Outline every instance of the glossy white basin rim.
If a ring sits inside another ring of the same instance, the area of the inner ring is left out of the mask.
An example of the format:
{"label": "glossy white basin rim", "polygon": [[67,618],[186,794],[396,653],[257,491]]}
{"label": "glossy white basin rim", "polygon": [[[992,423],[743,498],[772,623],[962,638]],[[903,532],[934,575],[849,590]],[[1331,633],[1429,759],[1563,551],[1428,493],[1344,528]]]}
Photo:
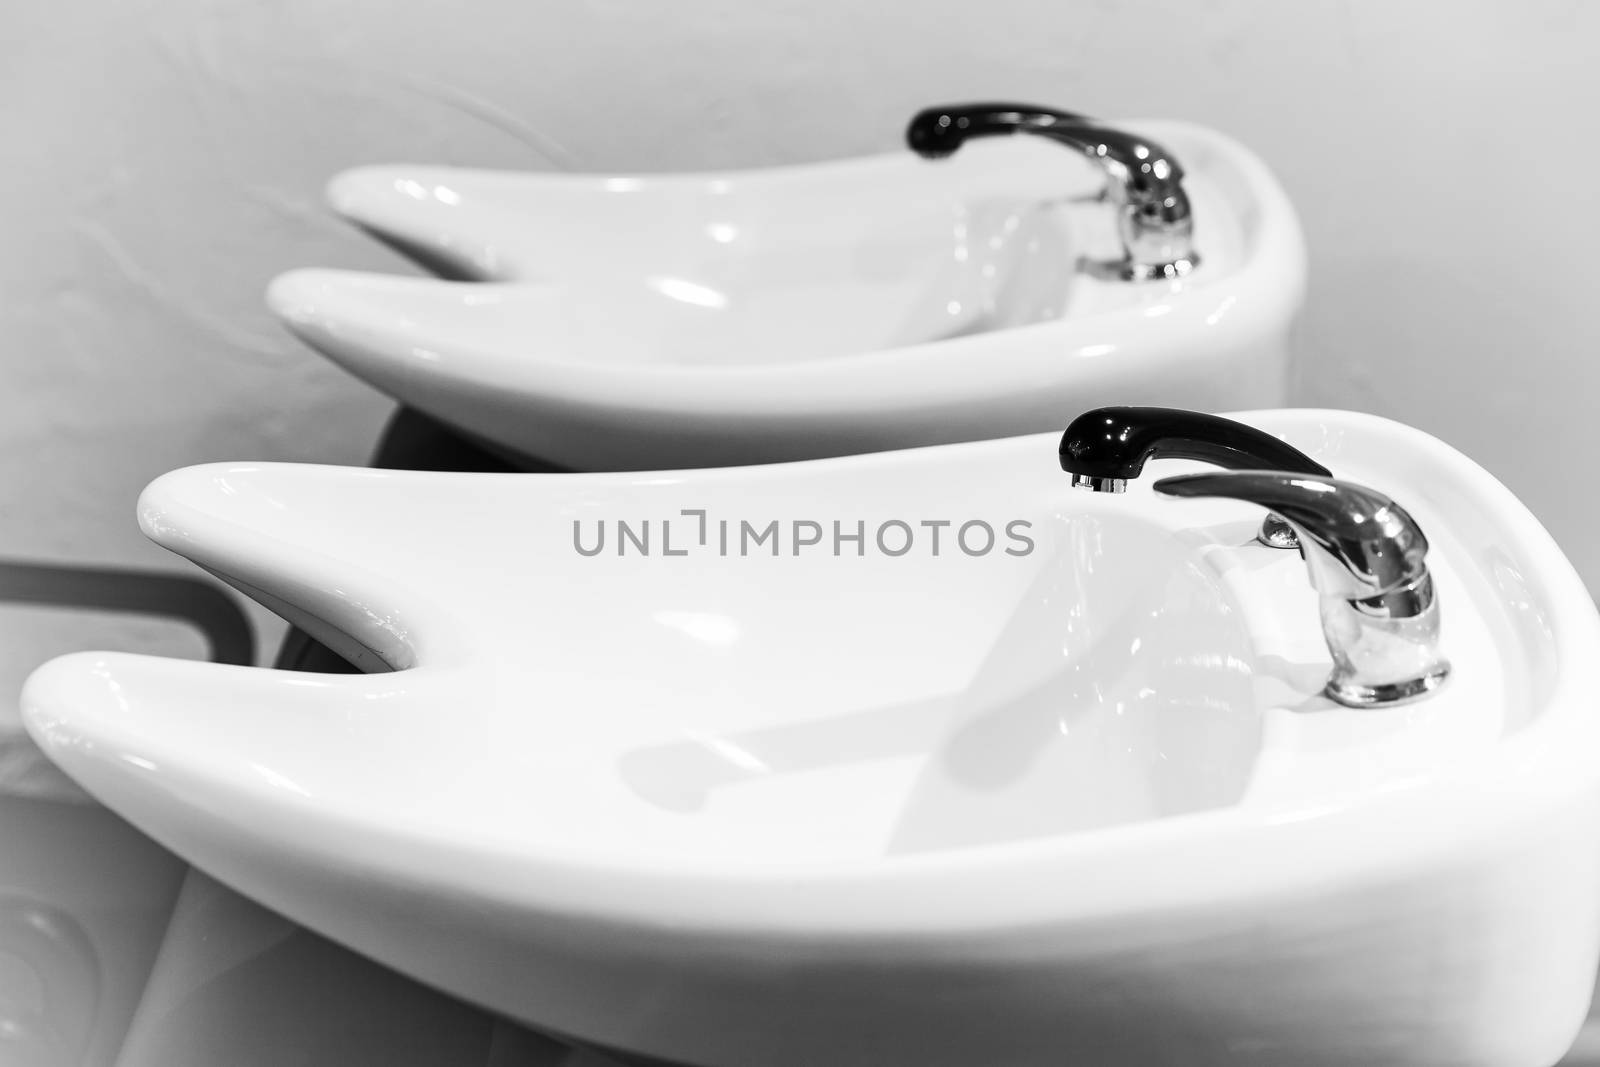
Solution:
{"label": "glossy white basin rim", "polygon": [[1297,219],[1282,189],[1256,156],[1227,137],[1191,124],[1134,120],[1185,160],[1203,265],[1182,283],[1131,284],[1088,276],[1079,261],[1117,254],[1110,206],[1093,201],[1104,174],[1076,154],[1028,137],[981,141],[938,163],[904,152],[855,160],[742,172],[619,177],[505,173],[403,165],[363,168],[335,179],[329,197],[344,215],[434,260],[447,259],[481,284],[332,270],[292,271],[273,282],[268,302],[294,332],[346,369],[397,398],[507,449],[580,470],[661,469],[811,458],[1044,431],[1058,426],[1061,412],[1112,402],[1168,403],[1209,410],[1283,402],[1290,323],[1304,300],[1305,254]]}
{"label": "glossy white basin rim", "polygon": [[[1578,577],[1534,518],[1486,472],[1427,435],[1374,417],[1323,410],[1247,414],[1347,477],[1393,494],[1428,531],[1455,677],[1437,698],[1386,712],[1337,709],[1315,694],[1328,665],[1299,558],[1249,543],[1260,511],[1240,504],[1157,500],[1147,482],[1188,465],[1157,462],[1121,498],[1070,491],[1049,435],[773,467],[632,475],[452,475],[269,465],[190,467],[154,482],[140,504],[147,533],[326,636],[363,646],[400,670],[362,676],[314,676],[94,652],[54,660],[28,681],[24,711],[35,738],[88,790],[195,864],[289,915],[409,973],[537,1024],[595,1041],[708,1064],[870,1062],[884,1047],[926,1063],[1035,1062],[1045,1048],[1136,1064],[1189,1048],[1193,1062],[1286,1062],[1353,1047],[1375,1063],[1550,1063],[1581,1022],[1600,944],[1595,701],[1581,668],[1600,650],[1600,623]],[[716,520],[988,520],[1029,519],[1036,552],[1008,555],[577,556],[571,520],[669,518],[703,507]],[[1140,1027],[1179,1011],[1187,1028]]]}

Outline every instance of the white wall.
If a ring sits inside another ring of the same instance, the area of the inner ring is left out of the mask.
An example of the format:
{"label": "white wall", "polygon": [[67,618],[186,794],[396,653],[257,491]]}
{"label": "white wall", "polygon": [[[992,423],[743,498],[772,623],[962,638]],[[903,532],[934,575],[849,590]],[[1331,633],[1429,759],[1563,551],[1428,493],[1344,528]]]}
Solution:
{"label": "white wall", "polygon": [[[1588,310],[1599,273],[1584,253],[1600,245],[1600,215],[1588,186],[1600,166],[1591,107],[1600,97],[1600,6],[1580,3],[1282,3],[1223,0],[1128,4],[1017,0],[681,0],[668,4],[567,0],[395,4],[382,0],[63,0],[5,6],[0,22],[0,356],[1,557],[182,567],[142,541],[132,518],[137,490],[160,471],[192,462],[246,458],[355,462],[365,455],[389,404],[287,339],[262,310],[260,292],[274,272],[307,264],[404,269],[398,260],[333,222],[320,205],[324,178],[349,165],[402,159],[523,168],[666,169],[758,165],[896,149],[905,119],[921,104],[981,97],[1018,97],[1109,116],[1162,115],[1199,120],[1238,135],[1273,164],[1303,211],[1314,263],[1300,402],[1373,409],[1429,429],[1477,457],[1521,493],[1600,590],[1599,510],[1589,460],[1599,453],[1600,325]],[[69,639],[70,626],[0,634],[7,660],[32,663]]]}

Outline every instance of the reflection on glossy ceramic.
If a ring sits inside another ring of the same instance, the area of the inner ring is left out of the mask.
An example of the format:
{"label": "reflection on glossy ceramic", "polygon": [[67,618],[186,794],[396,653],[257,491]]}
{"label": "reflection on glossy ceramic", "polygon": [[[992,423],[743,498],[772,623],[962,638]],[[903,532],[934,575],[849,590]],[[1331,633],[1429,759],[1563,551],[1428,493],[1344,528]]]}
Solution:
{"label": "reflection on glossy ceramic", "polygon": [[31,731],[81,784],[188,858],[272,908],[426,981],[560,1034],[694,1064],[1245,1063],[1546,1064],[1556,1060],[1584,1017],[1600,945],[1600,772],[1591,756],[1600,734],[1579,664],[1600,650],[1600,621],[1580,582],[1531,515],[1483,471],[1430,437],[1375,418],[1329,411],[1246,415],[1344,476],[1400,498],[1428,533],[1454,677],[1433,699],[1384,712],[1344,710],[1319,696],[1328,657],[1301,560],[1253,543],[1260,510],[1231,501],[1159,501],[1142,478],[1120,497],[1073,492],[1056,463],[1057,434],[766,468],[635,475],[470,475],[265,465],[193,467],[156,481],[140,504],[146,532],[301,623],[378,673],[313,676],[100,653],[63,658],[39,670],[24,694]]}
{"label": "reflection on glossy ceramic", "polygon": [[[624,750],[617,765],[622,779],[639,797],[668,810],[701,817],[691,824],[713,850],[741,837],[747,855],[770,854],[773,860],[946,851],[999,841],[1043,838],[1229,805],[1242,796],[1260,747],[1260,719],[1253,701],[1248,635],[1225,590],[1161,530],[1111,514],[1056,516],[1038,531],[1041,554],[1009,608],[996,611],[989,646],[963,666],[964,682],[920,699],[857,707],[850,693],[862,675],[825,672],[818,687],[797,681],[793,712],[752,730],[729,729],[720,721],[680,724],[675,739]],[[840,797],[832,820],[803,796],[830,774],[852,798]],[[747,642],[762,629],[753,604],[731,616],[724,600],[720,617]],[[905,660],[883,664],[887,679],[916,676],[914,644]],[[689,654],[685,669],[719,675],[728,667]],[[958,614],[976,598],[957,593],[945,610]],[[770,634],[768,640],[801,643],[796,634]],[[688,614],[703,629],[706,613]]]}
{"label": "reflection on glossy ceramic", "polygon": [[1024,140],[982,143],[938,164],[904,153],[843,162],[727,174],[613,178],[506,173],[408,166],[362,168],[335,179],[329,196],[342,214],[464,283],[322,270],[293,272],[273,283],[268,302],[296,333],[343,366],[405,402],[505,447],[576,469],[656,469],[844,454],[1057,429],[1064,414],[1113,400],[1168,403],[1203,409],[1283,402],[1289,324],[1303,299],[1304,253],[1295,216],[1281,189],[1253,154],[1208,130],[1180,124],[1150,123],[1184,151],[1206,251],[1205,266],[1181,283],[1130,284],[1097,276],[1083,266],[1117,250],[1099,168],[1058,147]]}
{"label": "reflection on glossy ceramic", "polygon": [[160,954],[117,1062],[118,1067],[277,1067],[284,1064],[330,1067],[607,1067],[607,1060],[573,1050],[427,988],[341,948],[194,872],[180,894]]}
{"label": "reflection on glossy ceramic", "polygon": [[86,803],[0,796],[0,1063],[17,1067],[95,1067],[114,1063],[159,946],[186,865],[102,807]]}

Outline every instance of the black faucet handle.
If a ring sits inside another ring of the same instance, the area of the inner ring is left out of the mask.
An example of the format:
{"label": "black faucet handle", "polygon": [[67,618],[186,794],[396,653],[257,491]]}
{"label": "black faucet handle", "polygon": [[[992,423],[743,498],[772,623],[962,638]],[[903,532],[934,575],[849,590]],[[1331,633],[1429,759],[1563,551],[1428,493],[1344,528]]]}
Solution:
{"label": "black faucet handle", "polygon": [[1098,163],[1113,168],[1113,193],[1126,202],[1144,204],[1177,196],[1183,203],[1183,214],[1186,219],[1189,205],[1179,186],[1184,170],[1169,151],[1144,136],[1111,126],[1078,113],[1018,103],[974,103],[926,108],[915,115],[906,130],[907,147],[928,159],[951,155],[968,139],[1024,133],[1043,137],[1073,147]]}
{"label": "black faucet handle", "polygon": [[1092,121],[1085,115],[1028,104],[996,102],[978,102],[955,105],[941,105],[923,109],[914,116],[906,130],[907,146],[920,155],[935,157],[952,154],[967,138],[1015,133],[1027,128],[1036,130],[1054,126],[1082,126]]}
{"label": "black faucet handle", "polygon": [[1329,478],[1332,472],[1293,446],[1257,428],[1219,416],[1175,408],[1119,406],[1094,409],[1076,417],[1063,433],[1059,449],[1061,468],[1077,478],[1119,482],[1138,477],[1150,457],[1200,460],[1228,470],[1273,470]]}

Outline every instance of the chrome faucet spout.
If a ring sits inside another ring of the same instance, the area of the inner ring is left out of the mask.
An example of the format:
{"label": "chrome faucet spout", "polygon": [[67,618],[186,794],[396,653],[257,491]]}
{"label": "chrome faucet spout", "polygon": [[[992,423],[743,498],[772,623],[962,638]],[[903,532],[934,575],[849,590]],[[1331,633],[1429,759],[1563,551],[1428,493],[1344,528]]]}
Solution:
{"label": "chrome faucet spout", "polygon": [[1297,534],[1312,585],[1319,594],[1322,629],[1334,666],[1324,692],[1338,703],[1359,707],[1400,703],[1426,695],[1442,685],[1451,667],[1439,648],[1439,611],[1433,580],[1425,561],[1429,545],[1420,527],[1406,511],[1387,496],[1359,484],[1310,475],[1267,470],[1206,473],[1165,478],[1152,486],[1157,492],[1176,497],[1222,497],[1255,503],[1282,517]]}
{"label": "chrome faucet spout", "polygon": [[1118,271],[1127,280],[1171,279],[1185,275],[1199,263],[1193,244],[1192,206],[1182,181],[1184,172],[1172,154],[1150,139],[1105,125],[1075,113],[1016,103],[978,103],[928,108],[916,114],[906,130],[908,147],[927,158],[943,158],[956,152],[968,139],[1022,133],[1048,138],[1079,151],[1106,170],[1107,192],[1119,211],[1119,230],[1124,248]]}

